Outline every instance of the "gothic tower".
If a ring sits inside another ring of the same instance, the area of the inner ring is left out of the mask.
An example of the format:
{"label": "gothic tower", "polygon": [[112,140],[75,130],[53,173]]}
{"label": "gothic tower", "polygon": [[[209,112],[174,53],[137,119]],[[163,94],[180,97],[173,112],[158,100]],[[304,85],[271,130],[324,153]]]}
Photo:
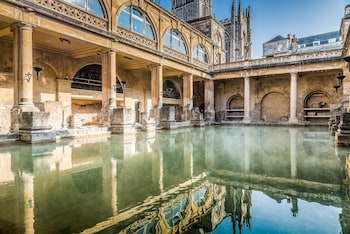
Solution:
{"label": "gothic tower", "polygon": [[172,0],[172,12],[177,16],[186,21],[190,21],[193,20],[198,19],[212,15],[212,0]]}
{"label": "gothic tower", "polygon": [[242,5],[241,0],[239,0],[238,8],[237,12],[236,9],[235,0],[233,0],[232,3],[231,14],[231,18],[227,19],[222,22],[225,27],[226,34],[225,35],[225,45],[227,52],[226,57],[226,61],[229,62],[248,60],[252,58],[252,53],[251,18],[250,7],[243,9]]}
{"label": "gothic tower", "polygon": [[172,13],[179,17],[190,24],[209,38],[214,42],[211,61],[215,64],[220,64],[226,62],[225,49],[225,42],[224,44],[225,36],[225,27],[218,21],[212,16],[212,0],[172,0]]}

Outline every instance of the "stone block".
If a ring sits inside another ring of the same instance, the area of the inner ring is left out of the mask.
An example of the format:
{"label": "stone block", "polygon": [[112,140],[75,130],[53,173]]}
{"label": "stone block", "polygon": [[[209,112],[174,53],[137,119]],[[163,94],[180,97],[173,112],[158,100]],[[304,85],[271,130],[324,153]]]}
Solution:
{"label": "stone block", "polygon": [[22,112],[21,115],[20,126],[19,130],[32,130],[30,131],[39,130],[46,130],[51,129],[51,126],[49,124],[49,120],[50,114],[47,112]]}
{"label": "stone block", "polygon": [[161,108],[160,113],[160,120],[161,122],[166,121],[173,122],[171,121],[176,121],[175,116],[176,118],[176,113],[175,106],[165,106]]}
{"label": "stone block", "polygon": [[49,122],[50,114],[47,112],[21,112],[21,118],[19,132],[19,139],[24,142],[30,143],[56,142],[56,137],[55,132],[51,130],[51,125],[50,127]]}
{"label": "stone block", "polygon": [[136,132],[135,127],[135,113],[132,109],[128,108],[114,108],[113,111],[111,121],[111,132],[114,134],[123,134],[132,133]]}

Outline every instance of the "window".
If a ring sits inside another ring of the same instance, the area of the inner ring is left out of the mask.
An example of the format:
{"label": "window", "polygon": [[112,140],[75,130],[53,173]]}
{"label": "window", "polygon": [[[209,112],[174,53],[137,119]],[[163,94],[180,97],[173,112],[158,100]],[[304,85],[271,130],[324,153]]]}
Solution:
{"label": "window", "polygon": [[180,52],[184,54],[187,54],[187,50],[186,49],[185,44],[181,35],[182,34],[180,34],[174,30],[170,29],[171,30],[168,30],[164,38],[164,45]]}
{"label": "window", "polygon": [[299,43],[298,48],[305,48],[307,46],[304,44],[300,44]]}
{"label": "window", "polygon": [[208,60],[206,52],[203,46],[198,44],[195,48],[194,50],[194,54],[193,55],[194,59],[196,59],[203,62],[208,63]]}
{"label": "window", "polygon": [[332,38],[328,40],[328,43],[333,43],[337,41],[337,39],[336,38]]}
{"label": "window", "polygon": [[278,46],[277,51],[280,52],[282,51],[283,45],[284,44],[278,44]]}
{"label": "window", "polygon": [[320,45],[320,41],[313,41],[313,46],[316,46]]}
{"label": "window", "polygon": [[96,15],[102,18],[105,18],[105,16],[103,8],[101,2],[98,0],[64,0],[69,3],[85,10],[86,11]]}
{"label": "window", "polygon": [[145,14],[132,7],[125,7],[120,14],[118,20],[118,25],[124,28],[131,30],[148,38],[152,40],[155,40],[154,35],[151,24],[150,23]]}

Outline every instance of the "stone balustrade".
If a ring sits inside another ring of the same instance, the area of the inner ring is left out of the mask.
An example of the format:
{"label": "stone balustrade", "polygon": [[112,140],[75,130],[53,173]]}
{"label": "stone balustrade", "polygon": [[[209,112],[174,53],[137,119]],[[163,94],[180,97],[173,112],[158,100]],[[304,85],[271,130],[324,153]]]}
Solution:
{"label": "stone balustrade", "polygon": [[232,71],[248,69],[258,69],[279,66],[287,65],[306,64],[315,62],[330,61],[336,61],[341,59],[342,49],[336,49],[332,50],[316,52],[307,53],[291,55],[272,57],[258,59],[248,60],[240,62],[235,62],[223,64],[215,65],[213,68],[213,72],[218,71],[222,72],[223,71]]}

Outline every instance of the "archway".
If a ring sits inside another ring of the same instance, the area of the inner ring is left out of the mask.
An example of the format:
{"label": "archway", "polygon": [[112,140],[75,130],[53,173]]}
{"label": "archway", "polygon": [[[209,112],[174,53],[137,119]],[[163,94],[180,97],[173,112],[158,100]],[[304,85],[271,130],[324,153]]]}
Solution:
{"label": "archway", "polygon": [[316,91],[309,93],[306,97],[304,101],[304,119],[312,124],[328,124],[328,121],[330,117],[330,103],[332,103],[332,101],[329,95],[322,91]]}
{"label": "archway", "polygon": [[226,106],[226,119],[229,120],[242,120],[244,116],[244,97],[240,95],[235,95],[228,99]]}
{"label": "archway", "polygon": [[261,120],[262,120],[269,123],[276,123],[287,120],[289,115],[289,99],[282,94],[277,92],[273,92],[268,94],[262,99],[261,106]]}

